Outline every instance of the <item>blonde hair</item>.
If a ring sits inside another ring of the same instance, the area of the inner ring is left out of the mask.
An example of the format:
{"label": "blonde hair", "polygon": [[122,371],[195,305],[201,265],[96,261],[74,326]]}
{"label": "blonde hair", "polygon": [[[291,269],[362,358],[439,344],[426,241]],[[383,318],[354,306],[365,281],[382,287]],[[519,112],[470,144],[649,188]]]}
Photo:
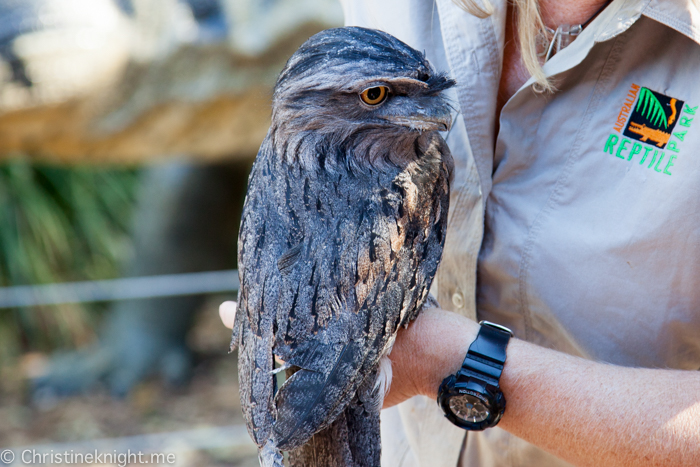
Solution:
{"label": "blonde hair", "polygon": [[[547,79],[540,63],[537,47],[539,36],[548,34],[541,15],[538,0],[511,0],[513,7],[513,13],[516,19],[517,38],[524,66],[537,83],[536,88],[543,91],[554,91],[554,85]],[[459,6],[466,11],[480,18],[485,18],[494,12],[489,0],[483,0],[483,6],[478,5],[476,0],[453,0]]]}

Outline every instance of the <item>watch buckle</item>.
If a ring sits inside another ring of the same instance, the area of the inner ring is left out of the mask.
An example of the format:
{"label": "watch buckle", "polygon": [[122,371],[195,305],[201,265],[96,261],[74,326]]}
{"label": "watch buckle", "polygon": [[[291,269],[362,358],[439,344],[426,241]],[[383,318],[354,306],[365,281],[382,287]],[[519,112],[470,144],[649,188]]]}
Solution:
{"label": "watch buckle", "polygon": [[513,332],[508,328],[504,326],[485,320],[481,320],[480,322],[479,320],[479,325],[486,325],[497,329],[507,333],[512,337],[514,337]]}

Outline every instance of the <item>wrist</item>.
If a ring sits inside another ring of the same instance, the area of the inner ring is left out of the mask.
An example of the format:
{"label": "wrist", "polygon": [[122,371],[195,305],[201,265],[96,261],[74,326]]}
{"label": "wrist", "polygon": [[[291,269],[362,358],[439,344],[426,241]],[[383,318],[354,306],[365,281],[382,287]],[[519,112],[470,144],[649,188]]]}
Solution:
{"label": "wrist", "polygon": [[423,345],[418,349],[421,357],[423,370],[419,374],[423,375],[418,381],[420,394],[436,400],[439,386],[445,378],[459,370],[470,345],[477,336],[480,326],[475,322],[459,314],[443,310],[429,310],[434,312],[427,315],[424,323],[425,327],[424,334],[425,338],[421,340]]}
{"label": "wrist", "polygon": [[391,362],[393,376],[390,390],[384,400],[384,408],[390,407],[417,395],[424,395],[432,399],[436,399],[440,384],[445,378],[459,369],[471,342],[475,339],[480,325],[469,319],[455,313],[436,308],[423,310],[416,319],[408,327],[399,331],[389,358]]}
{"label": "wrist", "polygon": [[458,427],[471,431],[479,431],[496,426],[502,417],[506,407],[506,400],[500,386],[500,381],[506,360],[506,350],[512,335],[511,330],[496,323],[481,321],[477,337],[470,345],[459,370],[445,378],[438,390],[437,402],[444,412],[447,419]]}

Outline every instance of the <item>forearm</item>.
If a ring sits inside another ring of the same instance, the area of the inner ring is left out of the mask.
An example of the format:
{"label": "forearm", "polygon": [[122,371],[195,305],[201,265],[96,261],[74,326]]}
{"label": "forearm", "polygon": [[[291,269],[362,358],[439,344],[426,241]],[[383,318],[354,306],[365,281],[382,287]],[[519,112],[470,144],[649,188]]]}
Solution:
{"label": "forearm", "polygon": [[[585,466],[700,466],[700,372],[627,368],[591,362],[537,346],[512,338],[507,350],[507,359],[501,382],[507,405],[500,427],[576,465]],[[471,320],[440,310],[428,310],[396,342],[395,350],[402,355],[404,349],[414,349],[409,360],[397,356],[391,360],[400,387],[411,375],[422,374],[416,381],[416,391],[436,400],[439,383],[459,368],[469,345],[478,331],[478,325]],[[412,394],[390,394],[388,406]]]}
{"label": "forearm", "polygon": [[700,372],[627,368],[587,361],[514,339],[509,346],[506,366],[502,379],[502,387],[507,400],[507,409],[500,424],[502,428],[576,465],[583,466],[700,466]]}

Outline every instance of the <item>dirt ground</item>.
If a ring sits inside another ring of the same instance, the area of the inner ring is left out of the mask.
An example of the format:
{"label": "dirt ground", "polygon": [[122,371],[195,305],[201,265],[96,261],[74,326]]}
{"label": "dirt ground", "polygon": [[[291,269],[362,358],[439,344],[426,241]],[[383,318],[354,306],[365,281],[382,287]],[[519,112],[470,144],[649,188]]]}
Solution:
{"label": "dirt ground", "polygon": [[[255,449],[243,426],[237,383],[236,356],[226,354],[231,332],[221,326],[215,307],[212,303],[199,312],[197,322],[187,340],[196,353],[196,362],[192,380],[186,387],[178,388],[166,387],[159,379],[146,381],[137,386],[126,399],[114,399],[103,390],[97,390],[90,394],[38,404],[31,403],[28,393],[28,381],[19,382],[12,391],[5,390],[0,401],[0,450],[12,447],[18,457],[19,451],[36,450],[44,453],[70,451],[134,451],[174,453],[176,463],[168,462],[161,465],[196,466],[258,466]],[[36,462],[29,465],[53,465],[51,457],[46,463]],[[104,462],[90,465],[119,465],[119,462]],[[18,458],[13,465],[28,465]],[[66,462],[62,465],[88,465]],[[0,456],[0,465],[4,465]]]}

